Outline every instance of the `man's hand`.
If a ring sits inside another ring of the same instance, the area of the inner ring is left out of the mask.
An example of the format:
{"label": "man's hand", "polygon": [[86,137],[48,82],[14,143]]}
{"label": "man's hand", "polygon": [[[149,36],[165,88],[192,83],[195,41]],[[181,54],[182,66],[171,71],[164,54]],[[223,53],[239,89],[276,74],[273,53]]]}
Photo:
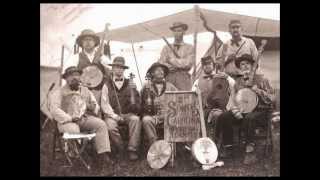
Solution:
{"label": "man's hand", "polygon": [[218,77],[227,78],[229,76],[224,72],[219,72],[215,75]]}
{"label": "man's hand", "polygon": [[231,111],[235,118],[240,119],[244,118],[243,117],[241,111],[241,109],[235,106],[231,108]]}
{"label": "man's hand", "polygon": [[261,94],[263,94],[262,90],[257,87],[257,85],[254,85],[251,89],[255,92],[260,95]]}
{"label": "man's hand", "polygon": [[209,114],[208,117],[208,123],[210,123],[216,121],[216,119],[224,112],[222,110],[218,109],[212,109]]}
{"label": "man's hand", "polygon": [[81,119],[77,117],[73,117],[75,118],[72,118],[72,122],[77,122],[81,120]]}
{"label": "man's hand", "polygon": [[112,117],[112,118],[118,122],[120,124],[124,122],[124,118],[116,114]]}

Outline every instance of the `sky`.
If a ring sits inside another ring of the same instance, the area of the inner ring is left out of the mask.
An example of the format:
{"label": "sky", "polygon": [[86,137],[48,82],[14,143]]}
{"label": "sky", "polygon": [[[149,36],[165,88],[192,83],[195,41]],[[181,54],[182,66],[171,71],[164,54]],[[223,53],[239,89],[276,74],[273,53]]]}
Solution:
{"label": "sky", "polygon": [[[40,53],[41,61],[40,65],[60,67],[61,51],[62,44],[66,47],[63,59],[67,60],[73,52],[73,47],[75,39],[81,32],[84,29],[90,28],[97,32],[103,31],[106,23],[110,23],[110,30],[121,27],[126,26],[169,15],[193,8],[195,4],[184,3],[186,4],[41,4],[40,13]],[[276,20],[280,20],[280,4],[215,4],[196,4],[201,8],[239,14],[271,19]],[[161,40],[147,42],[134,44],[136,55],[141,74],[144,74],[149,66],[158,59],[162,48],[166,44]],[[133,73],[137,73],[135,62],[133,58],[133,53],[131,48],[131,44],[116,42],[111,42],[111,51],[115,56],[120,55],[124,56],[127,60],[127,64],[130,66]],[[212,37],[212,33],[200,33],[198,36],[198,59],[205,51],[209,47]],[[219,36],[224,42],[231,37],[228,33],[219,32]],[[193,44],[192,34],[184,38],[185,42]],[[59,11],[50,11],[47,7],[54,7],[59,9]],[[69,10],[74,7],[78,7],[72,13],[68,14]],[[168,38],[170,43],[173,38]]]}

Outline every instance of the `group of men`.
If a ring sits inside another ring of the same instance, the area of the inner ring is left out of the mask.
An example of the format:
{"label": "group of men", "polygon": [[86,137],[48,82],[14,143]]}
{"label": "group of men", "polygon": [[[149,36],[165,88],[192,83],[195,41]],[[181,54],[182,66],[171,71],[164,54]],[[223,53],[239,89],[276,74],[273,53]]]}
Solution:
{"label": "group of men", "polygon": [[[149,68],[147,72],[151,79],[143,86],[141,92],[138,92],[134,83],[124,77],[124,71],[129,68],[125,63],[125,59],[119,56],[114,59],[112,64],[108,64],[106,60],[96,50],[100,43],[100,38],[91,30],[84,30],[75,42],[83,49],[80,53],[73,57],[72,64],[67,64],[62,76],[67,83],[51,95],[51,112],[53,117],[57,122],[59,131],[75,133],[88,130],[96,132],[96,137],[94,138],[95,146],[98,156],[101,173],[110,175],[110,168],[114,159],[122,159],[127,153],[130,160],[138,160],[139,148],[142,139],[141,135],[142,130],[148,142],[146,146],[150,147],[159,137],[157,133],[157,127],[163,127],[164,118],[165,114],[161,111],[165,105],[164,91],[187,91],[192,89],[192,83],[189,71],[195,62],[193,46],[184,42],[183,37],[188,28],[187,24],[176,22],[170,28],[174,35],[174,43],[162,49],[160,59]],[[222,50],[218,52],[218,58],[208,56],[201,59],[203,72],[195,82],[193,88],[197,86],[201,89],[206,120],[215,122],[217,138],[222,134],[223,152],[229,152],[233,144],[233,123],[245,122],[247,129],[247,152],[251,152],[255,149],[252,137],[257,120],[265,122],[264,118],[267,111],[257,109],[249,114],[237,113],[234,101],[234,97],[238,90],[244,87],[247,80],[247,72],[251,70],[253,64],[256,60],[258,52],[254,43],[251,39],[243,37],[241,33],[241,23],[237,19],[230,22],[229,27],[232,39],[223,45]],[[216,75],[227,79],[230,89],[230,97],[226,106],[217,111],[217,108],[208,106],[207,99],[211,91],[210,82]],[[85,101],[87,110],[81,118],[73,118],[60,107],[64,97],[73,93],[78,93]],[[84,68],[93,65],[97,65],[104,75],[103,83],[95,88],[88,88],[82,85],[80,78]],[[270,98],[271,87],[267,80],[257,75],[254,79],[254,85],[252,89],[260,96]],[[235,71],[229,73],[221,72],[215,73],[215,68],[217,64],[223,65],[230,57],[234,57]],[[126,150],[120,131],[122,126],[127,126],[128,132],[128,144]],[[145,108],[148,103],[148,97],[152,98],[153,111],[149,111]],[[131,98],[135,98],[135,104],[130,103]],[[110,152],[116,152],[112,158]]]}

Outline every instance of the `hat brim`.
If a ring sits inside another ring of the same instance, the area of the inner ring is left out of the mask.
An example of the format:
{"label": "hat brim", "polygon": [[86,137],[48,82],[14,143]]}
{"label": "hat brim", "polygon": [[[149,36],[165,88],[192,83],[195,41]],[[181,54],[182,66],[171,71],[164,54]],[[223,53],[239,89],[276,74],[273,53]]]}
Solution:
{"label": "hat brim", "polygon": [[180,24],[182,25],[172,26],[170,28],[170,30],[173,31],[175,31],[173,30],[179,27],[182,27],[184,31],[187,31],[188,29],[188,25],[186,24]]}
{"label": "hat brim", "polygon": [[88,37],[92,37],[94,39],[95,43],[95,47],[99,45],[100,43],[100,37],[96,35],[82,35],[78,36],[76,40],[76,44],[81,47],[82,47],[82,43],[81,43],[83,38]]}
{"label": "hat brim", "polygon": [[167,76],[169,72],[169,68],[166,66],[162,64],[154,64],[156,65],[152,65],[148,70],[148,71],[146,72],[151,74],[154,70],[154,69],[158,67],[162,67],[164,70],[164,76],[166,77]]}
{"label": "hat brim", "polygon": [[255,62],[252,58],[242,58],[240,57],[236,59],[235,62],[235,66],[240,69],[240,63],[243,61],[247,61],[252,64]]}
{"label": "hat brim", "polygon": [[124,65],[116,64],[107,64],[110,66],[116,66],[121,67],[125,69],[129,69],[129,67]]}
{"label": "hat brim", "polygon": [[81,76],[82,74],[82,70],[73,70],[75,71],[65,72],[66,73],[62,74],[62,78],[65,79],[71,74],[75,72],[78,72]]}

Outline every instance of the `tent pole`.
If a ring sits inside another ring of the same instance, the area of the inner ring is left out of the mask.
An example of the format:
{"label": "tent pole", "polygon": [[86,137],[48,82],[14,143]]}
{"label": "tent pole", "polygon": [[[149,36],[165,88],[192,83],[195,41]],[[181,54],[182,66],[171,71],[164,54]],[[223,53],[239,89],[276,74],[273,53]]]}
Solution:
{"label": "tent pole", "polygon": [[134,56],[136,66],[139,78],[141,86],[142,88],[143,86],[142,81],[139,70],[138,65],[136,58],[134,47],[133,42],[131,42],[133,54]]}
{"label": "tent pole", "polygon": [[197,39],[198,29],[200,14],[199,10],[199,6],[197,5],[194,6],[195,18],[195,30],[193,38],[194,42],[194,54],[193,67],[194,67],[192,79],[192,85],[193,83],[196,79],[195,80],[196,76],[196,72],[197,62],[196,64],[197,56]]}
{"label": "tent pole", "polygon": [[62,79],[61,75],[63,72],[62,73],[63,69],[64,54],[64,45],[62,45],[61,58],[60,69],[59,84],[60,88],[62,85]]}

